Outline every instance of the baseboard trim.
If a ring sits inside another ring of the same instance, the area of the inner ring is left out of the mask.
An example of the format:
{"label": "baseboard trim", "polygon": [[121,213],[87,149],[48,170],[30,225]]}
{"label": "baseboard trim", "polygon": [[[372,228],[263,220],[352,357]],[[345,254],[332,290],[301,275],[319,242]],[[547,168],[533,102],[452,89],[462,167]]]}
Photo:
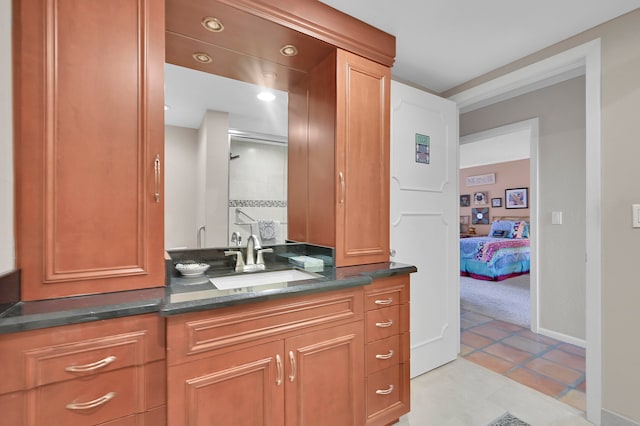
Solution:
{"label": "baseboard trim", "polygon": [[612,412],[602,408],[601,413],[601,426],[640,426],[640,423],[634,421],[618,414]]}
{"label": "baseboard trim", "polygon": [[573,337],[565,334],[550,330],[542,328],[538,328],[537,333],[545,336],[550,337],[563,342],[568,343],[584,348],[586,348],[586,340]]}

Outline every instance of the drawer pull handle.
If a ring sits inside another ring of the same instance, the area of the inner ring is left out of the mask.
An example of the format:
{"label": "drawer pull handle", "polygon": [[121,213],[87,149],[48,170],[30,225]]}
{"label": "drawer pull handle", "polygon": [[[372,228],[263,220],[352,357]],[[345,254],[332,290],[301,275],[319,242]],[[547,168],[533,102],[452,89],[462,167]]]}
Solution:
{"label": "drawer pull handle", "polygon": [[283,369],[282,362],[281,358],[279,354],[276,355],[277,373],[277,377],[276,382],[277,386],[281,386],[283,379]]}
{"label": "drawer pull handle", "polygon": [[376,390],[376,394],[381,395],[388,395],[392,393],[394,389],[394,386],[390,384],[388,389],[382,389]]}
{"label": "drawer pull handle", "polygon": [[156,154],[154,161],[154,175],[155,187],[154,198],[156,203],[160,203],[160,190],[161,172],[161,168],[160,155]]}
{"label": "drawer pull handle", "polygon": [[392,358],[394,354],[394,352],[393,350],[389,350],[388,354],[378,354],[376,355],[376,359],[386,360]]}
{"label": "drawer pull handle", "polygon": [[376,327],[383,328],[391,327],[393,324],[393,320],[390,320],[386,322],[378,322],[374,325],[376,325]]}
{"label": "drawer pull handle", "polygon": [[110,392],[94,400],[82,403],[70,403],[66,405],[66,408],[72,410],[89,410],[100,406],[106,403],[112,399],[116,396],[116,392]]}
{"label": "drawer pull handle", "polygon": [[294,354],[293,351],[289,351],[289,356],[291,367],[291,373],[289,376],[290,383],[291,381],[292,383],[295,379],[297,367]]}
{"label": "drawer pull handle", "polygon": [[378,305],[389,305],[393,303],[393,298],[390,297],[390,298],[382,300],[375,300],[375,302],[374,303]]}
{"label": "drawer pull handle", "polygon": [[74,373],[81,373],[93,371],[97,370],[106,366],[118,359],[114,356],[109,356],[101,360],[89,364],[74,366],[69,366],[65,368],[66,371]]}

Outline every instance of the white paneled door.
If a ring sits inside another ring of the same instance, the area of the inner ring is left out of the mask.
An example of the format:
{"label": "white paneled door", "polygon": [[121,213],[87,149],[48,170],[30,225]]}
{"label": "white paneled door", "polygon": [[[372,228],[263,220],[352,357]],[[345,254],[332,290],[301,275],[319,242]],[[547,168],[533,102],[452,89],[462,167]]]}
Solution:
{"label": "white paneled door", "polygon": [[459,346],[459,241],[458,177],[458,117],[456,103],[394,81],[391,87],[391,237],[392,261],[416,265],[418,272],[411,275],[411,377],[415,377],[456,358]]}

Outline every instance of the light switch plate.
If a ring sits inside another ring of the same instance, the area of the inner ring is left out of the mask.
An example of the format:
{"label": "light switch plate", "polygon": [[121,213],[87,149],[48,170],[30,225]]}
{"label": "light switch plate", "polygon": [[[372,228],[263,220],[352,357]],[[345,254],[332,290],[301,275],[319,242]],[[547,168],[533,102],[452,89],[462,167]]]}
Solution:
{"label": "light switch plate", "polygon": [[555,225],[561,225],[563,222],[563,215],[562,211],[553,211],[552,214],[552,224]]}
{"label": "light switch plate", "polygon": [[633,204],[632,207],[632,218],[633,216],[632,223],[632,227],[635,228],[640,228],[640,204]]}

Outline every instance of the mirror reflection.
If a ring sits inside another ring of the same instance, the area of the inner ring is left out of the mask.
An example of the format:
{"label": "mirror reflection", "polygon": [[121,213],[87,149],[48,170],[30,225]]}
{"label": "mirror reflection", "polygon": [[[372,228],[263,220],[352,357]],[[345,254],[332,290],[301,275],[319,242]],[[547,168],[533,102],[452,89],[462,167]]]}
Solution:
{"label": "mirror reflection", "polygon": [[287,234],[287,132],[288,94],[282,91],[268,90],[276,97],[271,101],[258,100],[258,94],[266,90],[255,85],[169,64],[165,64],[165,245],[166,249],[230,246],[232,233],[239,232],[243,246],[251,233],[258,235],[265,245],[283,243]]}

